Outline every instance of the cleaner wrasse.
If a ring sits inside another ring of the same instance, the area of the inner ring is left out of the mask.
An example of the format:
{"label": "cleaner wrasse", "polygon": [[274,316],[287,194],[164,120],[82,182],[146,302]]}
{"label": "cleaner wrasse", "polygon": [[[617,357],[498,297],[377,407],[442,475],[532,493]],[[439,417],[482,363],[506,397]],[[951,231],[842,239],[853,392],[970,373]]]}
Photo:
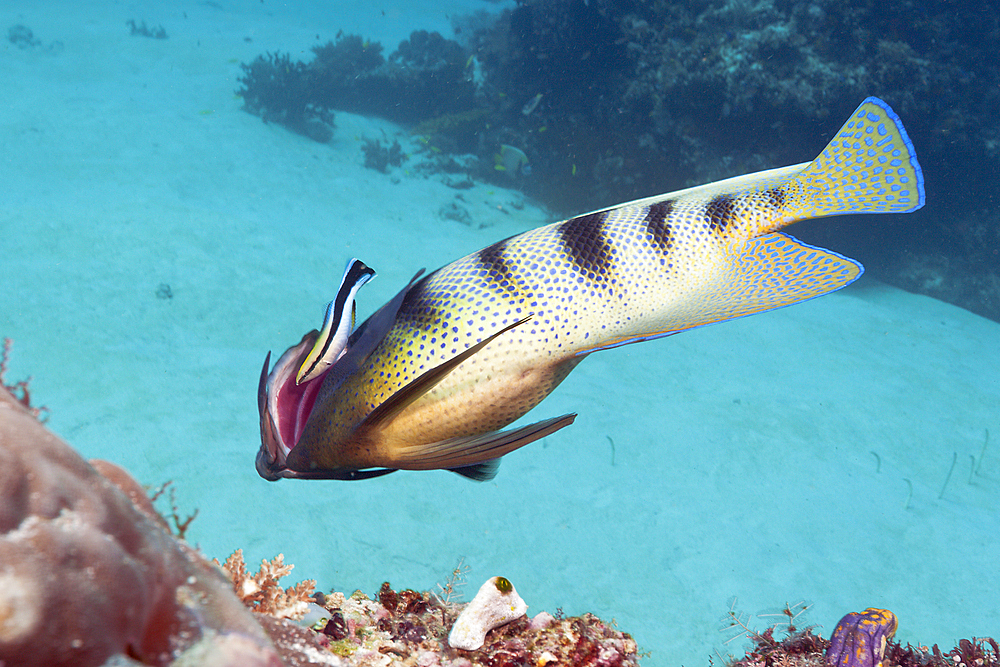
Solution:
{"label": "cleaner wrasse", "polygon": [[423,277],[421,271],[389,302],[348,335],[354,295],[371,274],[362,263],[351,260],[321,333],[313,330],[285,352],[270,371],[270,352],[265,360],[258,393],[262,441],[255,466],[263,478],[363,479],[398,470],[449,469],[474,479],[491,479],[501,456],[573,423],[575,413],[508,430],[501,430],[536,406],[590,353],[794,304],[841,289],[862,275],[861,264],[831,251],[807,245],[779,230],[799,220],[846,214],[911,212],[924,205],[923,178],[912,145],[897,115],[881,99],[867,98],[813,162],[764,171],[623,204],[531,230],[495,243]]}

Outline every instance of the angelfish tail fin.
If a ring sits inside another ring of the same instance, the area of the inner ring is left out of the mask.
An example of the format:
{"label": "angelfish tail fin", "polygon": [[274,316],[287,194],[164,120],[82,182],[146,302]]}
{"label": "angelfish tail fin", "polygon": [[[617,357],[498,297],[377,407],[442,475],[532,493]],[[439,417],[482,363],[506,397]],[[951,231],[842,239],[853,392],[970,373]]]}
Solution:
{"label": "angelfish tail fin", "polygon": [[884,101],[870,96],[858,108],[821,153],[788,183],[783,222],[845,214],[868,213],[903,213],[920,209],[925,203],[924,179],[912,144],[898,116]]}

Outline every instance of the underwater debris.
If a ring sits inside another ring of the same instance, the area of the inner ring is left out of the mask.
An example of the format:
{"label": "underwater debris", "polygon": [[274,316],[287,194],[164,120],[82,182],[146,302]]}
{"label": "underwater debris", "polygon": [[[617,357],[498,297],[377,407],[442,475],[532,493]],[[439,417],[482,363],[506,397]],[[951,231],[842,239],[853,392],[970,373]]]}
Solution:
{"label": "underwater debris", "polygon": [[10,393],[30,414],[43,423],[48,419],[49,408],[43,406],[32,406],[29,385],[32,378],[8,384],[6,377],[13,340],[6,336],[2,342],[2,352],[0,352],[0,387]]}
{"label": "underwater debris", "polygon": [[500,626],[504,625],[525,615],[528,607],[518,594],[510,581],[503,577],[495,576],[483,584],[474,599],[467,605],[453,625],[448,637],[448,643],[451,647],[472,651],[476,650],[483,646],[487,633]]}
{"label": "underwater debris", "polygon": [[126,24],[130,29],[130,35],[135,36],[142,36],[157,39],[167,39],[168,37],[166,32],[162,25],[158,25],[154,27],[148,27],[145,21],[141,21],[138,25],[135,20],[129,19]]}
{"label": "underwater debris", "polygon": [[[269,615],[276,618],[299,619],[306,615],[316,584],[315,580],[306,580],[283,590],[277,581],[291,572],[294,566],[284,564],[284,555],[280,554],[270,561],[262,560],[260,568],[256,574],[251,575],[247,570],[243,557],[242,549],[237,549],[221,566],[231,579],[234,591],[247,607],[256,612]],[[212,560],[218,565],[217,559]]]}

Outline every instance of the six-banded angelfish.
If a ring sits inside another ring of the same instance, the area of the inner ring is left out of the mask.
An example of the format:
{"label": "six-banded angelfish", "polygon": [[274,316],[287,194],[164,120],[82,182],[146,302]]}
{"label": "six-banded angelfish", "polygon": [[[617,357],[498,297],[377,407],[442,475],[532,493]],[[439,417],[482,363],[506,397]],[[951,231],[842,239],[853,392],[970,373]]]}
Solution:
{"label": "six-banded angelfish", "polygon": [[[350,334],[342,356],[324,372],[304,374],[300,385],[292,380],[306,359],[328,357],[320,349],[332,336],[309,332],[269,370],[270,353],[264,363],[258,393],[262,438],[256,469],[264,478],[361,479],[399,470],[450,469],[474,479],[492,478],[500,456],[573,423],[574,413],[505,431],[500,430],[535,407],[590,353],[797,303],[845,287],[862,274],[861,264],[831,251],[809,246],[778,230],[802,219],[857,213],[910,212],[924,204],[923,178],[913,148],[896,114],[881,99],[867,98],[813,162],[769,170],[624,204],[525,232],[489,246],[421,278],[420,272],[390,301]],[[335,329],[344,332],[342,313]]]}

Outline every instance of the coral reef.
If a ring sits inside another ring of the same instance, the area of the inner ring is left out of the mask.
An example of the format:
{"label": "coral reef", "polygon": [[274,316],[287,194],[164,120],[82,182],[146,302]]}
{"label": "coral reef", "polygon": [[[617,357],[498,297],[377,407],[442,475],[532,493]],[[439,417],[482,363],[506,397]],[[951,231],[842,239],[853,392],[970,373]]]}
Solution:
{"label": "coral reef", "polygon": [[379,171],[387,174],[389,166],[400,167],[407,157],[397,139],[390,144],[384,145],[380,140],[365,138],[362,145],[362,151],[365,157],[364,162],[365,167]]}
{"label": "coral reef", "polygon": [[[803,227],[802,238],[858,256],[875,276],[902,287],[929,293],[1000,321],[1000,274],[995,266],[1000,247],[1000,215],[991,201],[1000,177],[994,167],[1000,156],[1000,120],[993,111],[1000,103],[1000,10],[980,3],[882,6],[868,2],[847,4],[826,0],[792,3],[781,0],[706,0],[698,3],[525,0],[493,23],[459,24],[467,47],[481,63],[483,104],[492,110],[489,126],[480,137],[485,148],[505,143],[520,146],[531,159],[533,177],[520,185],[552,207],[571,214],[703,182],[809,159],[826,139],[815,131],[838,119],[864,97],[873,93],[889,101],[904,120],[915,142],[929,187],[949,197],[931,197],[916,229],[913,221],[893,221],[874,232],[869,226],[828,224]],[[929,291],[907,274],[932,274],[937,280]],[[543,94],[538,106],[527,116],[521,105]]]}
{"label": "coral reef", "polygon": [[[943,653],[936,644],[931,647],[923,646],[902,645],[891,640],[897,626],[897,618],[888,610],[872,608],[847,614],[838,624],[829,641],[812,633],[812,628],[799,629],[794,626],[795,609],[786,606],[784,612],[789,617],[787,622],[770,626],[762,632],[751,631],[732,609],[729,615],[753,642],[742,658],[723,658],[723,662],[732,667],[1000,667],[1000,645],[992,638],[961,639],[951,651]],[[775,639],[775,629],[784,624],[786,636],[781,640]]]}
{"label": "coral reef", "polygon": [[292,62],[288,54],[268,53],[247,64],[241,64],[245,74],[239,81],[244,85],[236,93],[243,98],[245,110],[259,116],[266,122],[275,122],[319,142],[326,142],[331,139],[334,122],[333,112],[325,105],[319,103],[314,97],[317,82],[314,73],[302,62]]}
{"label": "coral reef", "polygon": [[6,390],[34,417],[43,422],[47,419],[48,408],[44,406],[32,406],[29,386],[31,378],[9,384],[6,377],[9,370],[10,353],[13,345],[12,339],[5,337],[2,342],[2,350],[0,350],[0,390]]}
{"label": "coral reef", "polygon": [[0,391],[0,662],[22,666],[100,665],[114,656],[149,665],[167,665],[205,655],[212,657],[194,664],[239,665],[280,665],[279,659],[262,628],[230,590],[231,584],[217,568],[168,532],[140,486],[120,468],[102,463],[103,475],[42,426],[29,411],[4,388]]}
{"label": "coral reef", "polygon": [[398,122],[411,124],[447,116],[468,127],[468,119],[474,119],[475,90],[466,72],[467,55],[456,42],[444,39],[440,34],[416,31],[385,60],[380,43],[364,40],[358,35],[339,35],[336,40],[313,48],[314,57],[311,62],[292,61],[287,54],[267,54],[242,65],[244,72],[237,94],[243,97],[246,110],[260,116],[266,121],[278,122],[319,141],[326,141],[329,137],[319,133],[314,134],[303,129],[332,117],[332,109],[381,116]]}
{"label": "coral reef", "polygon": [[447,634],[463,606],[448,602],[435,595],[408,590],[394,591],[387,582],[381,588],[376,599],[370,599],[359,591],[348,597],[336,592],[319,598],[329,614],[329,618],[313,627],[323,638],[328,651],[345,658],[350,665],[385,665],[392,664],[417,666],[452,665],[467,667],[473,665],[500,666],[557,664],[602,667],[638,665],[637,646],[632,638],[589,614],[570,618],[555,618],[544,612],[529,620],[524,617],[497,628],[488,634],[482,647],[474,651],[451,648],[447,643]]}
{"label": "coral reef", "polygon": [[[88,667],[102,664],[237,667],[296,665],[520,665],[554,662],[581,665],[636,665],[636,642],[592,616],[555,619],[543,612],[529,622],[525,617],[489,632],[478,652],[449,648],[446,637],[463,606],[454,602],[464,573],[461,562],[439,595],[381,588],[375,600],[357,592],[352,595],[314,593],[315,581],[307,580],[284,589],[277,583],[293,569],[280,554],[250,574],[239,550],[221,565],[209,561],[176,536],[145,490],[124,469],[105,461],[85,461],[37,421],[26,398],[19,400],[4,386],[0,388],[0,664]],[[181,519],[171,493],[169,519],[181,534],[194,518]],[[170,481],[152,493],[155,498],[170,493]]]}
{"label": "coral reef", "polygon": [[[488,630],[476,651],[451,647],[447,639],[464,610],[476,610],[476,600],[466,606],[456,602],[466,569],[461,561],[437,594],[394,590],[385,582],[373,600],[359,591],[351,595],[317,593],[311,579],[283,589],[278,582],[293,570],[280,554],[250,574],[239,550],[229,557],[221,568],[175,537],[143,488],[124,469],[105,461],[86,462],[52,433],[4,386],[0,386],[0,664],[24,666],[156,665],[233,667],[329,665],[498,667],[559,665],[618,667],[638,664],[639,653],[634,639],[590,614],[573,617],[553,616],[544,611],[529,619],[509,582],[494,576],[483,587],[515,609],[514,619]],[[754,641],[744,658],[724,660],[738,667],[816,667],[840,664],[880,667],[1000,667],[1000,645],[992,638],[963,639],[950,651],[890,641],[896,618],[885,609],[846,615],[830,642],[794,625],[807,605],[790,605],[777,614],[788,634],[782,641],[774,637],[778,623],[759,633],[750,629],[733,602],[726,623]],[[179,525],[175,502],[171,499],[171,517]],[[868,662],[855,662],[854,655],[867,656]]]}

